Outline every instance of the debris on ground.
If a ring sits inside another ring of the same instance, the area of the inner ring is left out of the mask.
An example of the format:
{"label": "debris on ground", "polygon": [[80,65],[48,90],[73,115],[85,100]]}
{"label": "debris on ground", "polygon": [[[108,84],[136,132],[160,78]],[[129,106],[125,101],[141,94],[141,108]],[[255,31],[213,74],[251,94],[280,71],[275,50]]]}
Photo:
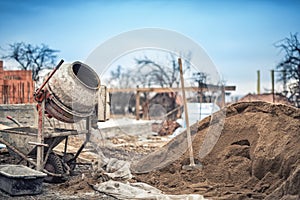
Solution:
{"label": "debris on ground", "polygon": [[177,128],[180,127],[180,124],[177,122],[173,120],[167,120],[163,121],[161,128],[158,132],[158,135],[161,136],[172,135]]}
{"label": "debris on ground", "polygon": [[105,161],[96,161],[93,166],[93,171],[92,173],[93,177],[100,177],[104,175],[108,177],[109,179],[118,180],[128,180],[132,178],[132,175],[130,169],[130,162],[122,160],[119,160],[115,158],[111,158],[109,159],[105,159]]}
{"label": "debris on ground", "polygon": [[[19,199],[116,199],[122,197],[113,195],[115,189],[134,187],[140,184],[155,188],[167,199],[171,196],[181,199],[188,197],[192,199],[193,195],[210,199],[292,199],[300,199],[300,110],[291,106],[261,102],[241,102],[229,106],[213,115],[191,126],[195,163],[203,167],[190,170],[181,168],[190,164],[185,131],[172,139],[167,136],[147,136],[141,141],[141,137],[121,135],[115,138],[106,138],[97,144],[88,144],[80,156],[79,162],[93,162],[93,165],[78,165],[69,180],[64,183],[56,184],[50,184],[44,183],[43,193],[35,196],[23,196]],[[0,157],[1,163],[17,163],[15,159],[9,156],[8,152],[5,148],[0,150]],[[68,152],[82,144],[82,139],[78,136],[69,139]],[[0,192],[0,198],[10,199],[9,196]],[[110,192],[102,188],[108,188],[109,184],[113,185]],[[103,162],[97,162],[98,157],[105,158]],[[63,151],[58,144],[56,151]],[[214,145],[210,148],[203,144]],[[128,162],[132,162],[129,170],[129,166]],[[103,154],[99,157],[99,151]]]}

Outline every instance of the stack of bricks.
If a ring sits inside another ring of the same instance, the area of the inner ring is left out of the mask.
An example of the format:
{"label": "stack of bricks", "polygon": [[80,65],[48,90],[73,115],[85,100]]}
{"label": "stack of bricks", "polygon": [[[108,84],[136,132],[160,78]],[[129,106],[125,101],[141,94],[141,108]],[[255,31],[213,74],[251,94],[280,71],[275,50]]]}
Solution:
{"label": "stack of bricks", "polygon": [[34,88],[34,83],[32,79],[32,72],[28,70],[3,70],[3,61],[0,61],[0,104],[13,104],[32,103],[34,102],[33,98]]}

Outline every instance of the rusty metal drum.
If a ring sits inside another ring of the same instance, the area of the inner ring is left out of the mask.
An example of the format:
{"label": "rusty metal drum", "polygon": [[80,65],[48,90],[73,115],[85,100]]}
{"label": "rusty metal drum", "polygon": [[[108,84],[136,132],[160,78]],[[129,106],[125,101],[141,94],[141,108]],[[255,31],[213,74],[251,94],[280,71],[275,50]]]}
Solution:
{"label": "rusty metal drum", "polygon": [[50,95],[46,99],[45,105],[45,109],[48,114],[59,120],[63,122],[72,123],[76,122],[91,115],[95,107],[95,100],[97,92],[100,86],[100,80],[96,72],[90,67],[82,62],[77,61],[70,64],[64,63],[52,77],[49,81],[46,86],[48,91]]}

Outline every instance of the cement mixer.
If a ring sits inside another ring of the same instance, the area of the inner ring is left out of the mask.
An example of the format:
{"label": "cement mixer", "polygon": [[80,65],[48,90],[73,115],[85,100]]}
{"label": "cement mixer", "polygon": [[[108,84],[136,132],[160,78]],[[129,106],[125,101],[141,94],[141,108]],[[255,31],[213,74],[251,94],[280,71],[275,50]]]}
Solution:
{"label": "cement mixer", "polygon": [[[35,92],[34,97],[37,102],[38,116],[38,128],[28,127],[22,127],[0,130],[0,142],[6,145],[13,154],[20,159],[19,164],[24,160],[38,170],[48,174],[47,180],[50,182],[57,182],[65,179],[75,167],[77,158],[89,140],[91,132],[91,120],[96,101],[95,101],[98,90],[100,86],[100,80],[96,72],[86,64],[77,61],[70,64],[63,64],[63,59],[47,78],[39,89]],[[44,128],[44,121],[45,117],[52,117],[62,122],[73,123],[85,119],[86,123],[85,130],[80,131],[65,129],[55,129]],[[76,153],[71,155],[67,152],[68,136],[74,135],[85,134],[85,140]],[[53,152],[53,148],[63,141],[66,140],[62,157]]]}
{"label": "cement mixer", "polygon": [[[77,61],[73,63],[69,64],[63,64],[57,68],[50,74],[48,78],[38,91],[36,92],[35,99],[39,102],[45,99],[45,109],[48,117],[53,117],[63,122],[69,123],[73,123],[87,117],[91,115],[94,109],[95,102],[95,98],[98,90],[100,86],[100,80],[96,72],[86,64]],[[42,93],[42,91],[45,85],[45,89]]]}

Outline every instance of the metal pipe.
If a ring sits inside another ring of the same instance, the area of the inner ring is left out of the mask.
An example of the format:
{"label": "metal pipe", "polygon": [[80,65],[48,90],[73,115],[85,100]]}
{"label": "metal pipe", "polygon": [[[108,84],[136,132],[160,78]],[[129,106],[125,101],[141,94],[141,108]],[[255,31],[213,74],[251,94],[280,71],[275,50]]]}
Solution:
{"label": "metal pipe", "polygon": [[52,77],[62,64],[63,64],[64,60],[62,59],[54,69],[43,83],[41,87],[37,90],[35,94],[37,94],[37,95],[41,92],[44,87],[49,81]]}
{"label": "metal pipe", "polygon": [[22,127],[22,124],[20,123],[15,119],[11,116],[7,116],[6,118],[12,121],[16,124],[19,126],[17,127]]}

